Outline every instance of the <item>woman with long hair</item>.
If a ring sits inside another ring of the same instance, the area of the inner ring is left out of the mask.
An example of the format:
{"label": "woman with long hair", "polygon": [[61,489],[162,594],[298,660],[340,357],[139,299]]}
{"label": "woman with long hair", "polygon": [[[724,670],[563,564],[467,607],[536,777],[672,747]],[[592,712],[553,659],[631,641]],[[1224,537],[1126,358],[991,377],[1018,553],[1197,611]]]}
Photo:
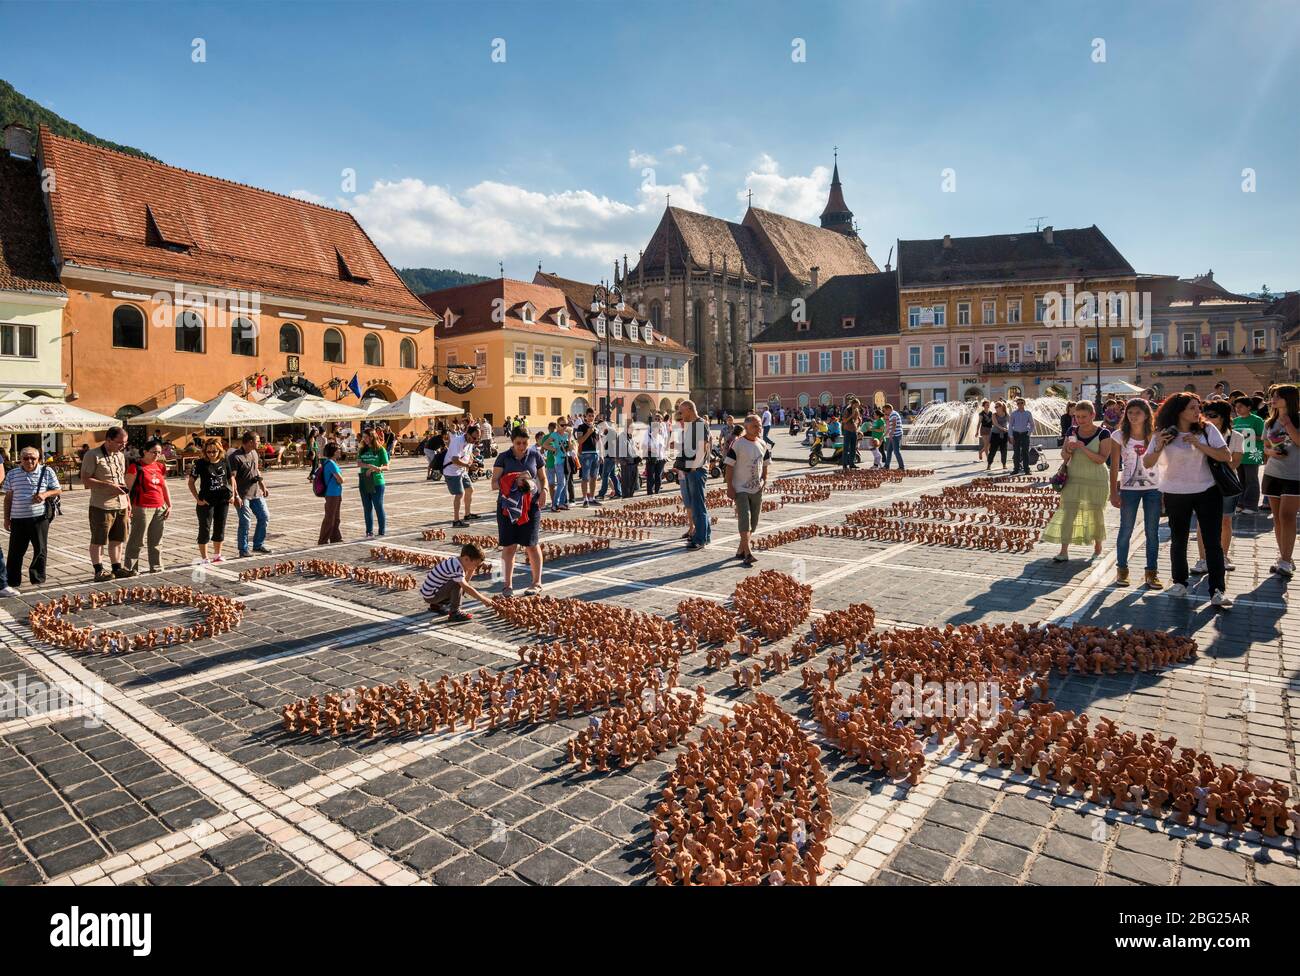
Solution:
{"label": "woman with long hair", "polygon": [[982,400],[980,404],[980,451],[979,458],[982,462],[989,451],[989,439],[993,434],[993,412],[987,400]]}
{"label": "woman with long hair", "polygon": [[1043,541],[1059,543],[1061,547],[1053,562],[1066,562],[1070,544],[1093,544],[1093,559],[1100,555],[1106,531],[1104,517],[1106,503],[1109,496],[1109,477],[1106,462],[1110,455],[1109,432],[1095,422],[1095,407],[1091,402],[1080,400],[1074,407],[1075,424],[1062,447],[1068,478],[1061,494],[1061,503],[1046,527],[1042,537]]}
{"label": "woman with long hair", "polygon": [[1116,543],[1117,568],[1115,586],[1129,586],[1128,558],[1131,538],[1140,509],[1143,517],[1145,544],[1145,585],[1152,589],[1161,589],[1163,585],[1158,577],[1159,529],[1161,510],[1161,495],[1158,469],[1143,466],[1142,458],[1151,447],[1154,428],[1154,413],[1148,401],[1139,397],[1128,401],[1119,429],[1111,433],[1109,440],[1111,461],[1109,471],[1111,504],[1122,512]]}
{"label": "woman with long hair", "polygon": [[242,505],[237,491],[234,471],[226,455],[221,439],[217,437],[210,437],[203,442],[203,456],[194,463],[187,481],[189,489],[195,500],[198,525],[197,543],[201,562],[209,562],[208,549],[210,540],[213,552],[211,563],[223,562],[222,548],[228,512],[231,504]]}
{"label": "woman with long hair", "polygon": [[362,445],[357,459],[359,472],[358,484],[362,502],[366,534],[366,538],[372,538],[377,521],[378,534],[381,538],[386,535],[386,514],[384,499],[390,456],[385,446],[385,435],[382,429],[373,427],[362,432]]}
{"label": "woman with long hair", "polygon": [[[1194,393],[1171,394],[1161,405],[1155,421],[1156,434],[1154,447],[1143,456],[1143,464],[1150,468],[1159,465],[1162,491],[1171,532],[1171,561],[1173,584],[1168,592],[1175,596],[1186,596],[1189,577],[1187,550],[1191,520],[1194,513],[1201,526],[1215,526],[1221,523],[1223,498],[1208,461],[1231,462],[1231,453],[1217,425],[1201,423],[1201,401]],[[1220,533],[1211,531],[1203,533],[1212,606],[1227,610],[1233,605],[1225,592],[1225,565]]]}
{"label": "woman with long hair", "polygon": [[1274,530],[1280,556],[1270,569],[1288,580],[1294,573],[1294,553],[1297,511],[1300,506],[1300,391],[1295,384],[1280,384],[1272,389],[1271,411],[1266,421],[1264,449],[1265,461],[1261,486],[1262,493],[1267,497],[1274,521]]}
{"label": "woman with long hair", "polygon": [[1004,400],[998,400],[994,405],[989,443],[986,453],[986,470],[990,470],[995,452],[1000,452],[1002,469],[1006,471],[1006,463],[1007,447],[1010,435],[1009,430],[1010,417]]}
{"label": "woman with long hair", "polygon": [[[1231,457],[1230,466],[1234,471],[1239,471],[1244,451],[1244,435],[1232,427],[1232,409],[1227,400],[1215,400],[1204,404],[1202,410],[1203,417],[1217,427],[1228,444]],[[1232,571],[1236,568],[1230,559],[1230,549],[1233,533],[1232,520],[1240,495],[1223,497],[1223,513],[1220,530],[1225,570]],[[1195,575],[1205,574],[1207,567],[1203,537],[1207,531],[1214,531],[1211,527],[1202,526],[1198,524],[1197,540],[1199,559],[1190,571]]]}

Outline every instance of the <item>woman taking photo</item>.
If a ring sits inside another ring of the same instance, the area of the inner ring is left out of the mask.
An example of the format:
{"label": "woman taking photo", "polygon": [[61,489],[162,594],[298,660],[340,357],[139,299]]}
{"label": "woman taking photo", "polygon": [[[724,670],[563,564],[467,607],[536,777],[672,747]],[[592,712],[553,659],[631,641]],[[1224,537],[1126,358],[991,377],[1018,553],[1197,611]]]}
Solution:
{"label": "woman taking photo", "polygon": [[386,533],[386,515],[384,506],[385,474],[389,465],[389,454],[385,446],[385,434],[382,429],[372,428],[362,432],[360,451],[358,455],[359,487],[363,507],[366,537],[371,538],[374,532],[374,522],[378,524],[378,536],[383,537]]}
{"label": "woman taking photo", "polygon": [[1060,543],[1061,549],[1052,561],[1066,562],[1070,544],[1093,544],[1093,558],[1100,555],[1105,535],[1104,511],[1109,494],[1109,476],[1106,462],[1110,455],[1109,433],[1095,422],[1095,409],[1091,401],[1079,401],[1074,408],[1075,427],[1070,431],[1062,448],[1062,454],[1068,477],[1061,494],[1061,504],[1044,530],[1042,541]]}
{"label": "woman taking photo", "polygon": [[236,488],[234,471],[227,458],[220,438],[210,437],[203,443],[203,456],[194,463],[187,481],[189,489],[195,499],[198,524],[197,542],[201,562],[208,562],[208,545],[210,539],[213,552],[210,562],[217,563],[224,561],[221,553],[227,516],[231,504],[241,504]]}
{"label": "woman taking photo", "polygon": [[[1181,393],[1169,396],[1161,405],[1155,421],[1156,434],[1154,447],[1143,456],[1143,464],[1148,467],[1159,466],[1160,481],[1171,533],[1172,596],[1186,596],[1189,577],[1187,551],[1191,520],[1194,513],[1200,526],[1211,527],[1221,524],[1223,497],[1210,467],[1210,459],[1226,464],[1231,460],[1230,450],[1216,425],[1201,423],[1201,402],[1195,394]],[[1229,609],[1233,603],[1226,595],[1224,556],[1219,532],[1203,532],[1212,605],[1221,609]]]}
{"label": "woman taking photo", "polygon": [[1271,408],[1265,427],[1264,448],[1265,461],[1261,489],[1268,501],[1273,516],[1275,537],[1280,557],[1270,569],[1287,579],[1293,576],[1297,510],[1300,505],[1300,409],[1298,402],[1300,391],[1294,384],[1282,384],[1273,388]]}
{"label": "woman taking photo", "polygon": [[994,406],[989,444],[986,454],[986,470],[990,470],[995,453],[1000,451],[1002,470],[1006,471],[1006,463],[1007,447],[1009,439],[1009,415],[1004,401],[998,400]]}
{"label": "woman taking photo", "polygon": [[1158,577],[1159,529],[1161,510],[1161,496],[1158,469],[1144,466],[1141,459],[1152,446],[1154,416],[1150,405],[1146,399],[1135,398],[1129,401],[1119,428],[1109,436],[1112,462],[1109,466],[1111,504],[1122,512],[1116,543],[1117,567],[1115,586],[1129,586],[1128,560],[1130,541],[1140,509],[1143,519],[1145,543],[1145,585],[1152,589],[1161,589],[1163,585]]}
{"label": "woman taking photo", "polygon": [[[1229,465],[1235,473],[1239,471],[1244,452],[1244,435],[1231,427],[1232,409],[1226,399],[1204,403],[1202,410],[1203,417],[1218,428],[1227,443],[1231,457]],[[1239,494],[1223,497],[1223,513],[1220,531],[1225,571],[1232,571],[1236,568],[1230,558],[1230,550],[1233,533],[1232,517],[1240,498]],[[1197,540],[1199,559],[1190,571],[1195,575],[1205,574],[1207,567],[1204,544],[1205,533],[1214,529],[1201,526],[1198,521]]]}

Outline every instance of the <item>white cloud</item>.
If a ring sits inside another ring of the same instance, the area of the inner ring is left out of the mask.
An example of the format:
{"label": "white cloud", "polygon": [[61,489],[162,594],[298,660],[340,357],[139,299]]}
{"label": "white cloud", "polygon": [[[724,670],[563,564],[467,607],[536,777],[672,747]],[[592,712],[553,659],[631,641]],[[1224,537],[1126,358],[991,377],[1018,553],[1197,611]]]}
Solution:
{"label": "white cloud", "polygon": [[321,205],[326,205],[326,198],[305,189],[293,189],[288,195],[293,198]]}
{"label": "white cloud", "polygon": [[746,186],[738,191],[736,197],[743,204],[747,201],[746,189],[753,190],[753,204],[762,209],[770,210],[803,220],[814,221],[824,208],[829,190],[831,170],[824,166],[816,166],[808,176],[797,175],[785,176],[781,174],[778,162],[765,152],[745,178]]}
{"label": "white cloud", "polygon": [[666,199],[670,197],[672,206],[700,212],[708,212],[703,201],[708,189],[708,165],[702,164],[694,170],[680,174],[675,183],[662,184],[657,182],[657,173],[652,169],[647,173],[638,189],[641,209],[656,212],[664,206]]}
{"label": "white cloud", "polygon": [[680,143],[666,149],[667,154],[680,155],[686,153],[686,147]]}
{"label": "white cloud", "polygon": [[633,149],[629,151],[628,162],[629,169],[637,169],[646,166],[654,166],[658,165],[658,161],[656,157],[648,153],[641,153]]}

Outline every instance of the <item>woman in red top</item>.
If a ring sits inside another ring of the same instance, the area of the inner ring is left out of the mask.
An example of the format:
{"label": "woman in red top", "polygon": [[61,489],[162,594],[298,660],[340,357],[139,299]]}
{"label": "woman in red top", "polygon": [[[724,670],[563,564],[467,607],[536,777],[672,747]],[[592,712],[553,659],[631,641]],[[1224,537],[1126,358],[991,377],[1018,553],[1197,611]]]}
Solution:
{"label": "woman in red top", "polygon": [[123,565],[126,576],[136,575],[138,558],[143,544],[147,539],[150,573],[163,570],[160,549],[164,526],[172,505],[168,488],[166,465],[162,460],[163,446],[159,439],[153,437],[143,448],[140,461],[128,465],[126,475],[128,494],[132,507],[131,525]]}

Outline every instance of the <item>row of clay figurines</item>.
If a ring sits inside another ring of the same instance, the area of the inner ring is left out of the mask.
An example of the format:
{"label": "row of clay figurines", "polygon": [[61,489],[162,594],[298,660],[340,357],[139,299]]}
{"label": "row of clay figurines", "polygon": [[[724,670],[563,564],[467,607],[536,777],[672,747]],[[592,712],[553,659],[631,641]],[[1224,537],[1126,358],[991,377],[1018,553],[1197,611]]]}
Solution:
{"label": "row of clay figurines", "polygon": [[418,584],[415,577],[399,573],[394,573],[337,561],[314,559],[295,561],[283,561],[243,571],[239,574],[239,580],[248,581],[297,575],[309,575],[348,580],[399,591],[415,589]]}
{"label": "row of clay figurines", "polygon": [[[28,625],[36,638],[49,644],[75,651],[110,655],[140,649],[174,645],[221,635],[234,629],[242,619],[244,604],[223,596],[203,592],[186,586],[143,587],[138,586],[62,597],[35,605],[28,614]],[[125,604],[161,604],[165,606],[195,608],[202,614],[203,620],[188,626],[170,626],[152,629],[129,636],[120,630],[97,630],[92,626],[78,627],[66,618],[77,611]]]}

